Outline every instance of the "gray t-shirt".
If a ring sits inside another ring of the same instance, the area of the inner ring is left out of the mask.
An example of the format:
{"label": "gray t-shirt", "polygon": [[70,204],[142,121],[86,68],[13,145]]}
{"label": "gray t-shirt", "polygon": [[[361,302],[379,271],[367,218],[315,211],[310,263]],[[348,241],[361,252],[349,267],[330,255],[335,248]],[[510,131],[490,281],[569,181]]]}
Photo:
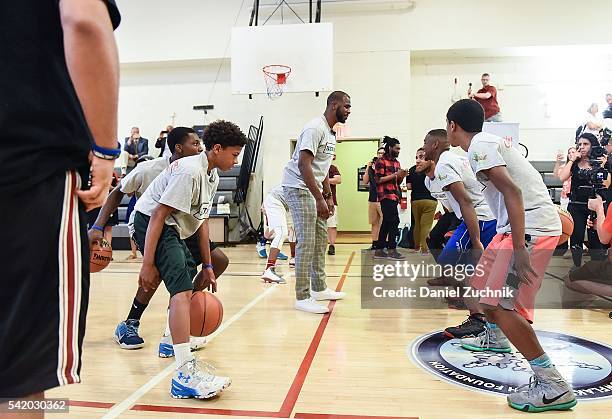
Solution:
{"label": "gray t-shirt", "polygon": [[169,158],[165,157],[161,157],[155,159],[141,162],[126,176],[120,181],[120,189],[122,193],[129,194],[134,193],[137,198],[140,198],[144,192],[157,176],[169,166]]}
{"label": "gray t-shirt", "polygon": [[336,141],[335,135],[329,126],[325,117],[321,116],[309,122],[303,129],[298,138],[295,150],[284,170],[282,186],[304,189],[308,189],[300,173],[298,166],[300,151],[305,150],[309,150],[314,156],[312,167],[316,183],[319,189],[322,190],[322,183],[328,173],[333,157],[335,153]]}
{"label": "gray t-shirt", "polygon": [[511,178],[517,186],[521,190],[525,212],[525,233],[534,236],[557,236],[561,234],[561,225],[560,218],[540,174],[520,153],[511,143],[506,141],[502,138],[488,133],[480,133],[473,137],[468,152],[468,158],[471,166],[478,179],[485,187],[483,191],[485,198],[497,221],[497,233],[511,233],[511,228],[503,194],[498,190],[482,171],[499,166],[505,166]]}
{"label": "gray t-shirt", "polygon": [[[468,159],[464,157],[448,151],[441,154],[435,168],[435,178],[442,190],[448,191],[448,186],[457,182],[462,182],[468,196],[472,203],[479,221],[490,221],[495,219],[482,193],[483,186],[476,178],[470,166]],[[450,205],[458,218],[463,219],[459,203],[449,191],[446,194]]]}
{"label": "gray t-shirt", "polygon": [[[131,172],[120,181],[120,189],[122,193],[129,194],[134,193],[137,199],[141,197],[144,192],[157,176],[169,166],[169,158],[161,157],[159,158],[139,163]],[[133,219],[136,211],[132,211],[128,223],[128,228],[130,236],[134,235]]]}
{"label": "gray t-shirt", "polygon": [[208,173],[208,160],[205,152],[199,155],[187,157],[175,161],[165,170],[159,174],[136,203],[135,210],[150,217],[155,209],[160,203],[169,206],[177,210],[166,218],[165,223],[177,229],[181,238],[184,239],[194,234],[209,215],[212,208],[214,196],[218,186],[219,180],[216,168]]}

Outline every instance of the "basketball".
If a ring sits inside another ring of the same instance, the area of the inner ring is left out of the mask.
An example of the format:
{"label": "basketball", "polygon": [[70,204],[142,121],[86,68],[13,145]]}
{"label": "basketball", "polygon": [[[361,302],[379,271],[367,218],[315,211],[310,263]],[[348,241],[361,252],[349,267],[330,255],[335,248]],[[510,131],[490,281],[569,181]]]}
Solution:
{"label": "basketball", "polygon": [[194,291],[191,298],[190,315],[190,334],[193,336],[207,336],[213,333],[221,325],[223,317],[223,307],[221,302],[216,296],[209,292],[205,291]]}
{"label": "basketball", "polygon": [[573,218],[570,213],[558,206],[557,205],[557,209],[561,220],[562,226],[562,233],[559,239],[559,245],[567,242],[573,232],[574,226]]}
{"label": "basketball", "polygon": [[108,266],[112,259],[112,248],[110,244],[103,238],[98,241],[94,242],[90,250],[90,272],[93,273],[99,272]]}

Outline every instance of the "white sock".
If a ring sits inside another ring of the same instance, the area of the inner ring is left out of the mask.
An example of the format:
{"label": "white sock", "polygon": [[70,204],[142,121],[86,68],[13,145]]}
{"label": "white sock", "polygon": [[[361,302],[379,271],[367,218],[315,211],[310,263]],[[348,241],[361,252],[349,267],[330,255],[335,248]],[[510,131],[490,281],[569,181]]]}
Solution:
{"label": "white sock", "polygon": [[171,334],[169,323],[169,308],[167,311],[166,328],[164,332],[164,337],[172,335]]}
{"label": "white sock", "polygon": [[179,344],[174,344],[173,346],[175,357],[175,363],[176,369],[178,369],[187,362],[193,359],[194,357],[191,351],[189,342]]}

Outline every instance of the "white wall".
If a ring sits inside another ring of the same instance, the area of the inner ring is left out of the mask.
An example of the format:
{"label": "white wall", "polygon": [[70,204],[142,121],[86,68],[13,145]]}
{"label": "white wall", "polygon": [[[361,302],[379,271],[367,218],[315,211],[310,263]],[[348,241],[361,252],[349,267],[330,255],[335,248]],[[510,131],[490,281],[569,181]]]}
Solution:
{"label": "white wall", "polygon": [[[608,0],[591,0],[586,7],[584,2],[549,0],[530,1],[440,0],[418,0],[412,11],[326,14],[324,2],[323,20],[334,22],[334,88],[347,91],[352,96],[353,112],[348,122],[354,137],[379,137],[386,134],[398,137],[407,151],[400,157],[405,166],[413,162],[413,153],[425,130],[443,123],[448,100],[448,74],[459,73],[476,81],[483,68],[505,79],[507,87],[500,95],[504,112],[508,118],[519,119],[535,144],[566,136],[572,126],[539,118],[542,98],[529,84],[535,82],[528,72],[535,67],[491,61],[477,62],[439,63],[429,66],[416,63],[411,68],[410,51],[422,50],[509,47],[539,45],[595,44],[607,41],[609,31],[605,22],[612,13],[612,3]],[[263,97],[231,96],[228,63],[231,27],[248,25],[252,2],[248,0],[117,0],[123,17],[117,36],[122,67],[119,135],[124,138],[132,125],[139,125],[143,135],[154,141],[159,132],[170,120],[170,114],[177,113],[175,124],[193,125],[202,121],[202,113],[190,109],[197,104],[215,104],[215,109],[209,116],[209,120],[224,118],[235,121],[245,130],[264,114],[263,176],[265,191],[279,182],[283,166],[289,155],[289,140],[297,135],[304,123],[323,112],[326,93],[317,98],[310,94],[286,95],[274,103]],[[572,91],[581,91],[581,73],[572,75]],[[549,152],[535,146],[543,156]],[[537,81],[545,82],[546,78],[539,75]],[[220,61],[219,81],[215,81]],[[560,95],[550,94],[551,101]],[[276,18],[268,24],[279,23]]]}
{"label": "white wall", "polygon": [[459,93],[465,98],[469,81],[477,88],[481,87],[480,76],[484,71],[492,74],[492,84],[498,88],[498,99],[505,122],[520,122],[520,141],[528,146],[530,153],[529,158],[535,160],[553,160],[558,149],[564,149],[573,143],[576,128],[581,123],[591,102],[599,103],[601,112],[605,107],[605,93],[612,91],[612,56],[599,54],[595,51],[577,57],[573,52],[564,54],[555,50],[552,55],[525,57],[501,57],[461,58],[462,51],[457,51],[453,57],[441,57],[413,59],[411,68],[412,80],[411,112],[413,123],[411,129],[413,139],[422,140],[426,132],[433,128],[445,126],[445,113],[451,104],[452,84],[455,77],[459,79]]}

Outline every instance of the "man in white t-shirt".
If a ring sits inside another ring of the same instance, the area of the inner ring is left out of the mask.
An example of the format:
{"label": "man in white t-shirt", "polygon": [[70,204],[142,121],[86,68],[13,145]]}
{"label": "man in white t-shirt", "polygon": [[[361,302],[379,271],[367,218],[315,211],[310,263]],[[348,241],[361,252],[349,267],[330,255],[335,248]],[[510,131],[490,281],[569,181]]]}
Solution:
{"label": "man in white t-shirt", "polygon": [[[145,292],[157,288],[162,279],[170,295],[170,309],[169,321],[176,366],[171,382],[171,395],[176,398],[190,398],[205,399],[216,396],[232,382],[226,377],[213,376],[211,372],[202,370],[190,350],[190,306],[193,287],[193,282],[203,281],[205,288],[216,291],[216,281],[210,252],[208,219],[219,182],[217,168],[223,171],[230,170],[237,162],[237,158],[248,140],[235,124],[225,121],[217,121],[210,124],[204,132],[203,139],[206,149],[205,153],[176,160],[151,183],[136,204],[133,223],[135,240],[143,254],[143,260],[139,281]],[[184,240],[194,234],[198,234],[200,254],[204,268],[198,274],[195,261]]]}
{"label": "man in white t-shirt", "polygon": [[344,123],[350,114],[351,104],[349,95],[340,91],[334,91],[328,97],[324,114],[307,123],[299,135],[294,153],[284,169],[282,184],[286,200],[292,215],[297,238],[295,275],[296,279],[296,309],[312,313],[323,314],[329,311],[327,307],[319,305],[317,301],[342,299],[345,293],[327,289],[325,269],[325,253],[327,242],[327,220],[334,210],[334,205],[328,177],[328,172],[336,149],[336,139],[332,127],[338,122]]}
{"label": "man in white t-shirt", "polygon": [[[173,152],[170,158],[161,157],[141,163],[125,177],[121,179],[120,183],[109,195],[99,213],[95,223],[88,232],[90,246],[102,238],[102,230],[100,226],[104,225],[110,216],[118,207],[126,194],[133,194],[139,199],[155,178],[168,167],[170,163],[181,158],[196,155],[202,152],[200,140],[193,129],[185,127],[177,127],[167,138],[167,148]],[[115,340],[122,349],[138,349],[144,347],[144,340],[139,334],[139,329],[141,317],[152,297],[155,292],[146,292],[139,286],[126,319],[118,324],[115,331]],[[224,272],[228,265],[229,261],[227,257],[215,243],[210,242],[212,264],[217,278]],[[167,324],[166,329],[160,341],[158,353],[160,357],[174,357],[169,327]],[[185,239],[185,241],[197,264],[201,264],[197,234]],[[193,351],[199,349],[205,345],[205,337],[191,337],[191,347]],[[133,237],[133,217],[136,213],[132,212],[128,225],[130,237]],[[195,284],[195,289],[199,289],[201,284]]]}
{"label": "man in white t-shirt", "polygon": [[459,146],[467,153],[471,168],[484,186],[484,195],[488,205],[497,220],[497,234],[484,251],[470,285],[481,293],[479,301],[484,310],[487,321],[485,330],[475,338],[462,339],[462,347],[472,351],[512,352],[510,341],[529,362],[536,379],[528,385],[522,386],[508,396],[508,404],[513,408],[524,411],[539,412],[550,410],[568,410],[577,404],[572,389],[560,374],[542,348],[532,327],[535,298],[561,233],[560,218],[539,172],[505,139],[483,132],[484,112],[479,103],[469,100],[460,100],[451,106],[447,113],[447,132],[452,146]]}
{"label": "man in white t-shirt", "polygon": [[[461,265],[473,267],[478,260],[482,251],[490,242],[496,234],[496,220],[488,206],[482,193],[483,186],[476,178],[466,158],[450,151],[450,142],[444,129],[437,129],[429,132],[425,137],[423,148],[426,158],[435,162],[435,169],[432,177],[427,176],[425,180],[426,187],[431,191],[433,196],[445,194],[445,198],[449,205],[461,222],[445,246],[437,261],[441,265],[454,266]],[[484,330],[485,324],[484,314],[477,300],[473,298],[462,298],[469,311],[469,318],[458,326],[445,328],[444,334],[451,338],[460,338],[479,335]]]}

